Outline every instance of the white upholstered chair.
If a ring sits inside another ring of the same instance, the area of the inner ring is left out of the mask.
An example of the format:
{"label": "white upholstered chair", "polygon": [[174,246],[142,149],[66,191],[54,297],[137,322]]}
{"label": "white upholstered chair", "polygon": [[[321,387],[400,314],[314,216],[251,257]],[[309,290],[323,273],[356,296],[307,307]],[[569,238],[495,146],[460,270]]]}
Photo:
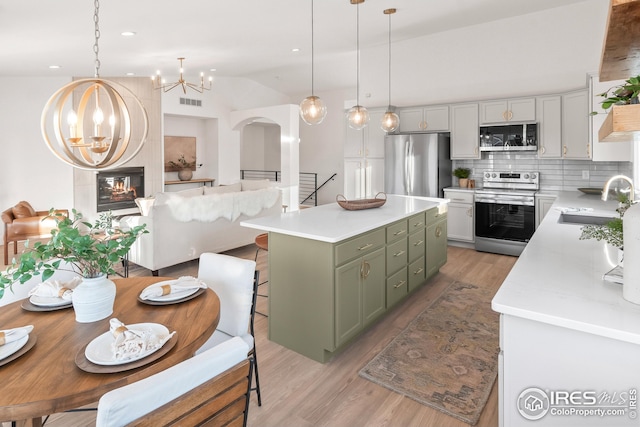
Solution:
{"label": "white upholstered chair", "polygon": [[249,354],[254,360],[254,368],[256,387],[252,389],[257,392],[258,405],[261,406],[261,398],[255,342],[254,327],[255,307],[259,274],[255,269],[256,263],[253,261],[221,254],[205,253],[200,256],[199,263],[198,278],[207,284],[218,296],[220,300],[220,319],[216,330],[206,343],[195,353],[197,354],[234,337],[240,337],[245,341],[250,349]]}
{"label": "white upholstered chair", "polygon": [[247,354],[249,348],[241,338],[233,338],[209,349],[168,369],[144,379],[106,393],[99,399],[96,427],[120,427],[130,425],[166,426],[171,425],[222,425],[221,419],[235,419],[234,425],[246,425],[250,389],[251,369]]}

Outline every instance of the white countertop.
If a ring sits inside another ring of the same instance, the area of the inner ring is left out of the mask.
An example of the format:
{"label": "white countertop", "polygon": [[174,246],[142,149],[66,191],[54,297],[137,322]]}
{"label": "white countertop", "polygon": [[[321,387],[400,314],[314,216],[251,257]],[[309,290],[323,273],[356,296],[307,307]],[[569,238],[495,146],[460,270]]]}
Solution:
{"label": "white countertop", "polygon": [[393,195],[388,194],[386,203],[378,208],[351,211],[343,209],[337,203],[333,203],[272,216],[258,218],[241,222],[241,226],[332,243],[338,242],[427,210],[439,206],[446,212],[447,199]]}
{"label": "white countertop", "polygon": [[582,225],[559,224],[560,208],[593,208],[592,212],[582,214],[616,216],[616,200],[604,202],[597,196],[583,194],[577,191],[571,192],[559,192],[556,200],[492,301],[492,307],[495,311],[506,314],[633,343],[640,344],[640,306],[622,299],[622,285],[602,281],[602,275],[615,266],[617,262],[618,250],[605,243],[594,240],[579,240]]}

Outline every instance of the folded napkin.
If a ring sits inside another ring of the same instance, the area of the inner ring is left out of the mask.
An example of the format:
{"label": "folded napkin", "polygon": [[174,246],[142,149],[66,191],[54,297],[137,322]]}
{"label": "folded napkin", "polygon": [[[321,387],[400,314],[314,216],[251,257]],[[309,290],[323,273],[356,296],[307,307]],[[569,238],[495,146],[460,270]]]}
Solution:
{"label": "folded napkin", "polygon": [[173,336],[175,332],[170,333],[165,337],[160,337],[150,330],[131,330],[123,323],[116,318],[110,319],[110,331],[115,338],[112,345],[114,356],[116,360],[126,360],[135,358],[142,354],[159,348]]}
{"label": "folded napkin", "polygon": [[28,335],[34,328],[31,324],[27,326],[4,330],[0,330],[0,346],[16,341]]}
{"label": "folded napkin", "polygon": [[140,294],[140,298],[144,300],[152,298],[155,298],[177,292],[202,288],[207,288],[207,285],[203,282],[191,276],[181,276],[177,280],[161,285],[152,285],[144,289]]}
{"label": "folded napkin", "polygon": [[37,285],[29,291],[28,296],[53,297],[58,297],[71,302],[73,289],[82,282],[82,278],[78,276],[64,282],[57,280],[48,280]]}

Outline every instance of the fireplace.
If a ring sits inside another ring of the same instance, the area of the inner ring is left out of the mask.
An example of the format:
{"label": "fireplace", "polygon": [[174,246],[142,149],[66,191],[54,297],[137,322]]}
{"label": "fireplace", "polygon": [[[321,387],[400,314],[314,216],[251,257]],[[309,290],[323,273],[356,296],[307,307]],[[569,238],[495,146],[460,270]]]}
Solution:
{"label": "fireplace", "polygon": [[98,172],[97,177],[97,212],[132,208],[136,207],[135,199],[139,197],[144,197],[144,167],[128,167]]}

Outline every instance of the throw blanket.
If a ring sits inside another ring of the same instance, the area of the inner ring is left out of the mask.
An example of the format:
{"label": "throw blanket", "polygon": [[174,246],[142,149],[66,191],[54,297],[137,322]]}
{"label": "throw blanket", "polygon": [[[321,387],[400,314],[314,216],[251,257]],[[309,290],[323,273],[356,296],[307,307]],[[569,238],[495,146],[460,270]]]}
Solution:
{"label": "throw blanket", "polygon": [[235,221],[240,215],[255,216],[263,210],[272,207],[278,199],[280,194],[280,190],[276,188],[269,188],[253,191],[246,191],[229,193],[213,194],[185,198],[179,197],[168,199],[167,203],[175,219],[182,222],[194,221],[212,222],[222,217],[230,221]]}

